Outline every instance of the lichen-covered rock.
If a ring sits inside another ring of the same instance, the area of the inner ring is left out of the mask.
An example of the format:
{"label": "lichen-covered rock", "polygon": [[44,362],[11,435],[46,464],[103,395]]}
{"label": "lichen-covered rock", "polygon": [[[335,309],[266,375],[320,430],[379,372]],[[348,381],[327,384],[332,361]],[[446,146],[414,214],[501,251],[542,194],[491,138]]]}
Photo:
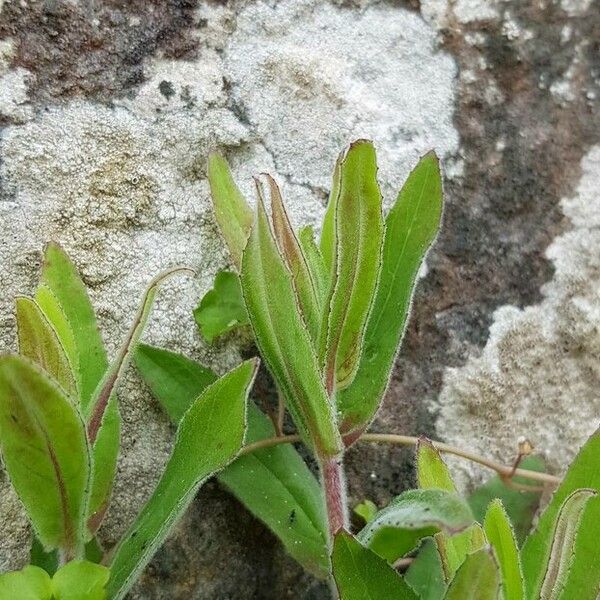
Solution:
{"label": "lichen-covered rock", "polygon": [[[146,283],[157,271],[183,262],[199,270],[197,279],[175,279],[161,292],[145,339],[187,353],[222,371],[239,359],[234,339],[208,347],[200,341],[190,311],[227,259],[212,218],[205,175],[206,154],[215,147],[227,155],[244,190],[252,201],[251,174],[269,170],[281,182],[294,223],[320,223],[337,152],[355,137],[372,137],[378,149],[381,181],[388,205],[419,155],[434,147],[445,162],[447,203],[444,228],[419,287],[413,314],[386,401],[374,425],[381,430],[439,435],[510,461],[518,435],[530,436],[558,471],[594,424],[598,349],[598,243],[592,184],[600,135],[594,50],[600,19],[591,2],[568,0],[542,7],[534,3],[433,0],[394,2],[372,0],[348,1],[136,0],[128,2],[54,0],[0,1],[0,222],[4,235],[0,250],[0,351],[15,348],[13,296],[34,290],[44,241],[60,241],[76,261],[90,290],[109,352],[114,355]],[[272,536],[214,482],[205,487],[180,527],[153,561],[132,598],[326,598],[328,588],[306,576],[284,553]],[[101,533],[106,544],[114,543],[151,490],[170,449],[171,429],[132,368],[120,394],[123,417],[123,451],[113,503]],[[367,496],[382,503],[411,483],[410,451],[359,445],[348,455],[350,493],[356,501]],[[0,475],[0,570],[20,566],[27,558],[28,525],[4,474]],[[481,471],[459,465],[465,485],[481,477]]]}

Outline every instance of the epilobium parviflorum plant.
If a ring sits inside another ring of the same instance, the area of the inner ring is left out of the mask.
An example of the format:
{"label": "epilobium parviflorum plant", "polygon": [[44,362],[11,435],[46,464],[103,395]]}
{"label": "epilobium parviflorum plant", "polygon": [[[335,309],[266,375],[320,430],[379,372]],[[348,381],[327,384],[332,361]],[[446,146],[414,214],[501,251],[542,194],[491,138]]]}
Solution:
{"label": "epilobium parviflorum plant", "polygon": [[[256,180],[257,204],[253,212],[235,185],[226,162],[216,154],[209,158],[208,174],[216,216],[235,270],[221,272],[193,314],[208,343],[238,327],[249,333],[275,384],[278,410],[269,410],[259,389],[250,394],[258,362],[248,360],[222,378],[181,354],[138,343],[162,276],[152,283],[115,362],[109,365],[84,286],[65,254],[55,245],[48,246],[36,297],[16,301],[20,354],[0,357],[0,446],[8,474],[29,515],[35,535],[29,567],[0,577],[0,598],[123,598],[203,482],[213,474],[258,518],[266,524],[305,569],[331,583],[332,594],[344,600],[381,599],[596,599],[600,589],[600,568],[596,542],[600,532],[600,433],[593,435],[582,448],[562,480],[543,472],[543,462],[523,443],[513,464],[506,466],[444,444],[392,433],[372,433],[368,428],[383,398],[406,324],[418,271],[437,233],[442,215],[442,186],[438,160],[432,152],[424,156],[412,172],[388,214],[384,218],[373,144],[359,139],[341,155],[335,167],[330,198],[318,243],[310,227],[294,232],[275,181],[267,175]],[[153,494],[115,548],[103,550],[94,538],[109,504],[118,450],[119,428],[116,387],[132,356],[141,374],[177,428],[173,453]],[[367,499],[355,508],[352,528],[344,474],[344,452],[358,442],[394,443],[415,446],[418,489],[406,491],[380,510]],[[495,470],[497,475],[465,499],[459,495],[439,452],[452,453]],[[316,477],[292,443],[303,443],[315,458],[320,473]],[[537,516],[541,490],[557,488],[543,511]],[[286,411],[290,414],[295,431],[283,431]]]}

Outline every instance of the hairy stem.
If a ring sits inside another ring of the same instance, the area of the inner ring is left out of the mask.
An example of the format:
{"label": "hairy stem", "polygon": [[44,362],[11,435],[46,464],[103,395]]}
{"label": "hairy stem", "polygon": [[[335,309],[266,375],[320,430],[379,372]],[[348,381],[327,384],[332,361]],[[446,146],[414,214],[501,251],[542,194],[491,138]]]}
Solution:
{"label": "hairy stem", "polygon": [[320,464],[329,530],[330,539],[331,543],[336,533],[348,525],[347,497],[345,485],[342,456],[320,459]]}
{"label": "hairy stem", "polygon": [[[504,465],[471,452],[440,442],[432,442],[439,452],[454,455],[476,463],[493,470],[503,479],[510,480],[515,476],[519,476],[546,484],[557,485],[561,483],[561,478],[547,473],[533,471],[520,468],[515,469],[511,466]],[[392,434],[376,433],[365,433],[358,440],[363,442],[384,443],[407,446],[415,446],[419,437]],[[284,443],[294,443],[302,441],[299,435],[289,435],[285,436],[264,439],[245,446],[240,454],[247,454],[263,448],[267,448]]]}

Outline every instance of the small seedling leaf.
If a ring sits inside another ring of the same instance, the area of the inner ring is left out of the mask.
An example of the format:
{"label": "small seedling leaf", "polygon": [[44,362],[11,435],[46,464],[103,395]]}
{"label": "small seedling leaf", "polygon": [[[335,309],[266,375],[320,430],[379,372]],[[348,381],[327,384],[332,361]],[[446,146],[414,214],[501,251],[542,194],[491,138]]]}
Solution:
{"label": "small seedling leaf", "polygon": [[105,587],[109,579],[109,570],[107,567],[84,560],[78,560],[69,562],[60,568],[54,575],[51,582],[53,595],[53,600],[104,600],[106,597]]}
{"label": "small seedling leaf", "polygon": [[5,600],[52,600],[52,586],[50,576],[42,569],[36,566],[30,565],[19,571],[13,571],[0,575],[0,599]]}

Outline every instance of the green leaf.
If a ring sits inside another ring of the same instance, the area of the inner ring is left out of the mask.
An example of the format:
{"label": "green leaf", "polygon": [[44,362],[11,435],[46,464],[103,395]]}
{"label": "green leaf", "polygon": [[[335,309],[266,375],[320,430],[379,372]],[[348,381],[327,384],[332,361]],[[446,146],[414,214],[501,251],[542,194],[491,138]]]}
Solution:
{"label": "green leaf", "polygon": [[380,269],[383,234],[382,198],[377,181],[377,168],[375,151],[371,142],[360,140],[351,145],[342,160],[340,168],[339,191],[335,203],[335,273],[329,297],[329,309],[326,314],[322,333],[321,354],[323,358],[327,389],[331,392],[336,389],[341,390],[352,382],[357,371],[362,351],[365,328],[375,293]]}
{"label": "green leaf", "polygon": [[326,297],[329,285],[329,274],[327,271],[324,260],[321,254],[320,250],[315,241],[314,232],[312,226],[305,226],[299,229],[298,239],[310,271],[312,279],[315,283],[319,307],[322,310]]}
{"label": "green leaf", "polygon": [[567,579],[575,557],[574,555],[575,543],[584,510],[588,501],[598,493],[594,490],[588,489],[581,489],[572,493],[564,502],[558,514],[551,546],[543,560],[546,569],[540,589],[534,591],[542,600],[557,600],[564,597],[574,597],[565,590]]}
{"label": "green leaf", "polygon": [[[521,553],[527,598],[532,597],[533,591],[539,588],[545,572],[547,563],[541,558],[549,554],[559,513],[564,502],[575,491],[584,488],[600,493],[600,471],[598,467],[598,458],[600,454],[600,430],[597,430],[582,447],[570,466],[561,484],[555,492],[550,503],[540,517],[535,529],[526,540]],[[600,569],[591,569],[590,565],[596,564],[598,553],[598,539],[600,539],[600,498],[596,497],[589,500],[582,516],[574,548],[574,556],[561,598],[565,600],[572,598],[579,600],[596,600],[600,584]]]}
{"label": "green leaf", "polygon": [[53,575],[56,571],[58,567],[59,561],[58,551],[56,550],[46,551],[36,535],[33,535],[32,543],[30,551],[30,564],[37,567],[44,569],[49,575]]}
{"label": "green leaf", "polygon": [[77,391],[72,368],[64,350],[52,326],[35,301],[25,297],[19,297],[16,301],[16,313],[19,353],[35,362],[43,369],[71,396],[77,396]]}
{"label": "green leaf", "polygon": [[250,360],[245,362],[206,388],[184,415],[179,425],[173,451],[154,492],[120,542],[111,561],[111,575],[107,588],[108,597],[115,600],[123,598],[191,502],[202,483],[233,460],[242,446],[246,427],[246,400],[257,369],[257,360]]}
{"label": "green leaf", "polygon": [[[478,488],[469,496],[468,501],[477,520],[482,523],[488,507],[491,501],[497,498],[501,500],[514,530],[518,545],[522,543],[529,532],[535,515],[539,506],[541,492],[517,490],[506,486],[499,476],[495,476]],[[530,456],[522,460],[521,467],[527,469],[537,471],[543,471],[545,466],[543,458]],[[524,477],[513,477],[514,483],[531,483]]]}
{"label": "green leaf", "polygon": [[90,470],[89,453],[82,418],[62,391],[39,367],[25,358],[15,355],[5,355],[0,358],[0,444],[5,466],[13,486],[25,507],[38,537],[46,549],[63,548],[68,555],[77,553],[82,547],[82,535],[86,493]]}
{"label": "green leaf", "polygon": [[[46,247],[40,285],[35,296],[37,302],[54,329],[75,371],[81,410],[88,424],[92,408],[95,402],[95,393],[108,369],[107,357],[98,329],[95,314],[82,281],[75,267],[66,254],[56,243],[50,243]],[[99,429],[92,438],[93,477],[88,508],[88,527],[92,535],[96,531],[109,504],[115,473],[120,440],[120,417],[116,398],[112,396],[103,410],[99,424]]]}
{"label": "green leaf", "polygon": [[83,560],[69,562],[63,566],[57,571],[52,579],[52,588],[54,600],[104,600],[106,597],[105,587],[109,579],[110,572],[106,567]]}
{"label": "green leaf", "polygon": [[484,547],[486,543],[485,535],[481,526],[477,522],[465,531],[451,537],[442,532],[435,534],[434,538],[440,557],[446,582],[450,582],[457,570],[463,563],[467,555],[472,553]]}
{"label": "green leaf", "polygon": [[438,489],[427,489],[423,490],[411,490],[404,492],[378,513],[359,534],[360,541],[389,562],[393,562],[414,548],[419,539],[432,535],[438,531],[443,531],[450,535],[463,531],[473,523],[473,517],[467,502],[456,494]]}
{"label": "green leaf", "polygon": [[397,572],[375,553],[361,545],[355,538],[345,531],[340,531],[335,538],[332,558],[333,566],[333,573],[339,594],[341,600],[418,600],[416,595]]}
{"label": "green leaf", "polygon": [[[329,559],[326,542],[326,524],[319,484],[301,457],[292,445],[280,445],[239,457],[216,476],[254,515],[265,523],[282,541],[290,555],[317,577],[326,577],[329,570]],[[206,387],[208,377],[216,378],[212,372],[186,357],[164,350],[140,344],[136,356],[136,363],[142,375],[173,422],[177,423],[194,400]],[[246,436],[246,444],[275,435],[271,421],[251,402],[248,407],[248,430]]]}
{"label": "green leaf", "polygon": [[[318,288],[318,283],[313,277],[304,254],[287,215],[278,186],[272,178],[266,175],[270,191],[272,218],[274,235],[282,255],[285,259],[291,273],[297,300],[307,328],[313,339],[316,343],[319,334],[321,309]],[[260,187],[257,183],[259,195],[261,192]]]}
{"label": "green leaf", "polygon": [[180,354],[156,347],[140,343],[137,347],[134,358],[136,366],[173,423],[177,424],[196,398],[209,385],[216,381],[217,377],[211,370]]}
{"label": "green leaf", "polygon": [[30,565],[19,571],[14,571],[0,575],[0,598],[3,600],[51,600],[52,596],[51,581],[50,577],[43,569]]}
{"label": "green leaf", "polygon": [[405,575],[405,580],[417,594],[421,600],[441,600],[445,594],[446,586],[440,557],[435,542],[431,539],[425,539],[416,556]]}
{"label": "green leaf", "polygon": [[497,499],[490,503],[483,525],[487,539],[493,549],[500,568],[504,600],[522,600],[524,596],[524,585],[518,549],[513,529],[501,501]]}
{"label": "green leaf", "polygon": [[248,318],[244,304],[239,276],[235,273],[222,271],[216,275],[213,289],[209,290],[204,296],[193,314],[202,335],[209,344],[213,343],[214,339],[239,327],[248,324]]}
{"label": "green leaf", "polygon": [[332,405],[325,389],[320,370],[311,339],[298,308],[291,274],[284,262],[269,226],[263,203],[259,198],[257,209],[257,218],[243,255],[241,279],[245,303],[259,349],[285,399],[288,408],[304,440],[320,454],[335,456],[342,448]]}
{"label": "green leaf", "polygon": [[473,553],[468,555],[458,570],[447,591],[446,600],[495,600],[500,599],[500,579],[497,565],[489,548],[483,548]]}
{"label": "green leaf", "polygon": [[374,502],[366,498],[364,501],[355,506],[353,512],[360,517],[361,517],[366,524],[370,523],[376,516],[378,512],[378,509]]}
{"label": "green leaf", "polygon": [[353,384],[339,395],[338,407],[343,416],[342,429],[344,433],[365,429],[372,419],[382,400],[388,383],[392,367],[405,330],[418,272],[437,234],[442,214],[442,186],[438,159],[433,152],[424,156],[410,175],[386,219],[381,271],[377,290],[365,331],[363,351],[358,369]]}
{"label": "green leaf", "polygon": [[335,264],[336,241],[335,214],[337,199],[339,194],[340,186],[341,164],[344,158],[344,151],[338,157],[335,164],[332,180],[332,184],[329,197],[327,208],[324,216],[319,247],[326,269],[330,276],[333,275],[333,271]]}
{"label": "green leaf", "polygon": [[[82,409],[85,413],[94,392],[108,366],[106,354],[98,329],[95,314],[82,281],[75,267],[66,254],[58,244],[50,243],[46,246],[41,276],[41,288],[36,295],[36,299],[57,332],[71,363],[78,366],[78,385]],[[65,327],[63,315],[70,328]],[[58,308],[52,301],[53,297],[58,304]],[[76,356],[70,355],[74,351]]]}
{"label": "green leaf", "polygon": [[418,441],[416,447],[416,462],[417,480],[419,488],[424,489],[436,488],[445,490],[449,492],[458,493],[449,471],[440,454],[431,441],[422,436]]}
{"label": "green leaf", "polygon": [[225,159],[214,153],[209,156],[208,163],[208,178],[217,222],[228,247],[235,266],[240,269],[242,254],[253,223],[253,214],[235,183],[231,175],[229,167]]}

